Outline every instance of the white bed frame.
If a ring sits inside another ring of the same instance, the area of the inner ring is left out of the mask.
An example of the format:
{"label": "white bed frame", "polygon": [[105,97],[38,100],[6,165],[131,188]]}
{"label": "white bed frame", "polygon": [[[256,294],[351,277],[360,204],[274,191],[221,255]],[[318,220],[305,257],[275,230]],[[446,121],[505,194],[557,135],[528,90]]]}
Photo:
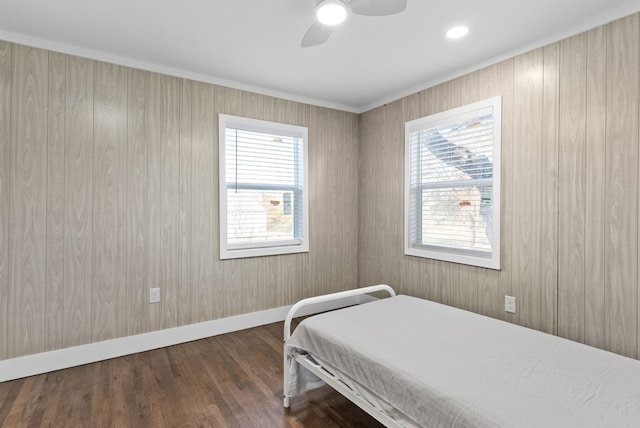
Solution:
{"label": "white bed frame", "polygon": [[[291,323],[296,314],[304,307],[321,303],[349,298],[376,292],[386,292],[392,297],[397,294],[389,285],[381,284],[372,286],[324,295],[304,299],[296,303],[289,311],[284,322],[284,375],[284,386],[288,385],[289,377],[288,369],[292,358],[340,393],[387,427],[402,427],[399,423],[392,418],[379,407],[368,401],[339,378],[321,366],[307,355],[297,354],[292,357],[287,354],[286,345],[291,335]],[[290,397],[284,396],[283,404],[285,408],[290,408]]]}
{"label": "white bed frame", "polygon": [[[291,308],[284,322],[284,407],[289,408],[291,397],[321,383],[308,374],[308,370],[387,427],[436,425],[441,427],[463,424],[487,426],[620,427],[640,426],[640,363],[635,360],[534,330],[409,296],[398,296],[389,285],[378,285],[301,300]],[[296,314],[306,315],[323,311],[317,306],[336,308],[366,302],[365,294],[383,291],[393,297],[361,307],[335,313],[335,317],[309,319],[300,324],[301,331],[291,334],[291,321]],[[417,328],[434,320],[440,320],[449,324],[428,331],[425,341],[414,341],[415,348],[408,348],[415,332],[399,338],[387,324],[398,330],[410,322]],[[425,395],[424,405],[413,406],[398,390]],[[469,342],[464,348],[450,347],[442,339],[457,334]],[[500,364],[485,368],[483,361],[493,360],[494,351],[501,358],[512,358],[514,364]],[[465,365],[467,358],[481,358],[466,371],[458,370],[454,364]],[[389,350],[376,334],[402,346]],[[396,405],[366,385],[371,382],[370,387],[394,396]],[[341,354],[347,344],[356,346],[360,342],[364,348]],[[333,334],[354,319],[359,321],[343,328],[346,334]],[[362,373],[350,378],[349,373],[359,373],[359,368],[368,370],[369,377]],[[401,361],[388,361],[390,357],[398,358],[407,365],[405,370],[399,366]],[[327,336],[315,335],[313,327],[327,332]],[[326,356],[322,349],[313,350],[318,343],[327,346]],[[428,360],[438,365],[435,371],[425,364]],[[378,310],[388,310],[387,315],[380,318]],[[468,329],[468,323],[473,323],[478,329]],[[516,386],[512,380],[521,375]],[[395,378],[407,385],[395,383]],[[361,363],[354,355],[362,356]],[[318,304],[314,310],[308,306]],[[455,381],[450,388],[449,380]]]}

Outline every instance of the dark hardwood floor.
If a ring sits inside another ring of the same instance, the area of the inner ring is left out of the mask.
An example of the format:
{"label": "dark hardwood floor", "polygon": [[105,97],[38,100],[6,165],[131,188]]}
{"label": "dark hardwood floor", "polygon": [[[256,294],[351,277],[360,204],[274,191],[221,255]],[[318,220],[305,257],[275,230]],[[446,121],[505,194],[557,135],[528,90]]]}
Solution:
{"label": "dark hardwood floor", "polygon": [[291,409],[282,408],[282,322],[151,351],[8,382],[0,383],[0,427],[382,427],[379,423],[331,388],[324,387],[292,400]]}

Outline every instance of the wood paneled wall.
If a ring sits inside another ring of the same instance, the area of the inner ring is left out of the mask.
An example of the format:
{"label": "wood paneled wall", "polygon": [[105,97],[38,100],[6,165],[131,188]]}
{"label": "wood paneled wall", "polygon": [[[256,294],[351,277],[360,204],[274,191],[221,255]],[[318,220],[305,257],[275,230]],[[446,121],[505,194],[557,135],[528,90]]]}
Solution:
{"label": "wood paneled wall", "polygon": [[[640,339],[639,280],[639,144],[640,14],[634,15],[527,53],[426,90],[361,115],[361,147],[359,245],[361,285],[384,282],[396,286],[400,292],[423,297],[559,335],[638,359]],[[403,255],[403,122],[497,95],[503,96],[502,153],[502,270],[494,271]],[[503,312],[503,295],[516,295],[519,312],[513,315]]]}
{"label": "wood paneled wall", "polygon": [[[294,303],[298,299],[320,293],[348,289],[357,285],[358,116],[222,87],[8,43],[0,41],[0,359],[4,359],[266,309]],[[218,243],[218,113],[227,113],[309,127],[311,240],[309,253],[220,262]],[[148,304],[148,289],[160,286],[162,299],[160,304]]]}
{"label": "wood paneled wall", "polygon": [[[213,85],[0,42],[0,359],[9,358],[282,306],[306,296],[377,283],[391,283],[399,292],[423,297],[559,335],[636,358],[640,356],[639,232],[640,172],[640,14],[635,15],[527,53],[423,91],[358,116]],[[502,270],[495,271],[403,255],[403,216],[404,122],[496,95],[503,96],[502,155]],[[309,126],[311,252],[304,254],[222,261],[218,259],[217,116],[218,112]],[[517,296],[518,314],[503,312],[503,295]],[[162,303],[148,305],[148,288],[161,287]]]}

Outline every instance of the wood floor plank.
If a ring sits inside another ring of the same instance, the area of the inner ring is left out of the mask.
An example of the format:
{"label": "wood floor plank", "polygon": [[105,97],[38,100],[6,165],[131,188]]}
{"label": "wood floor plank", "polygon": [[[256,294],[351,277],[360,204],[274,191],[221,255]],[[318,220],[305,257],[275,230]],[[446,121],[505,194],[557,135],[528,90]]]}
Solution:
{"label": "wood floor plank", "polygon": [[282,322],[219,336],[27,378],[0,383],[0,426],[55,426],[146,427],[297,427],[381,427],[379,423],[333,389],[324,387],[293,399],[291,409],[282,408]]}
{"label": "wood floor plank", "polygon": [[20,379],[15,381],[9,382],[5,384],[0,384],[0,406],[0,422],[4,425],[12,408],[15,404],[18,396],[26,379]]}

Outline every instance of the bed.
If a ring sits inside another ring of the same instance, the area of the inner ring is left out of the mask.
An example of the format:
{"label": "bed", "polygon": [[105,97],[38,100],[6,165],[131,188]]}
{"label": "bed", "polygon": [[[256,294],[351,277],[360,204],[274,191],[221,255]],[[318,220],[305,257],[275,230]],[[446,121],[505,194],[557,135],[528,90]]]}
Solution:
{"label": "bed", "polygon": [[[636,360],[523,327],[422,299],[396,294],[389,286],[379,285],[302,300],[292,307],[285,320],[284,343],[284,407],[290,407],[292,398],[326,382],[388,427],[640,427],[640,362]],[[291,334],[291,321],[302,308],[310,304],[380,291],[388,293],[391,297],[312,316],[303,320]]]}

